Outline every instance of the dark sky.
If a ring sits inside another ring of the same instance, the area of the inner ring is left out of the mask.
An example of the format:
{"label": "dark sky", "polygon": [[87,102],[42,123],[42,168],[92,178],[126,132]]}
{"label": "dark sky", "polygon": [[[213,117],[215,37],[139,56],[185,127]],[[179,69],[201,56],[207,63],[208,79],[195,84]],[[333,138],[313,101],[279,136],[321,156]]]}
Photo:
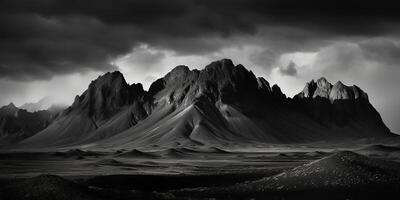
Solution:
{"label": "dark sky", "polygon": [[106,71],[121,70],[129,82],[142,82],[146,87],[158,77],[162,76],[176,65],[185,64],[192,68],[200,68],[212,61],[226,57],[243,64],[260,76],[264,76],[272,83],[278,83],[289,96],[297,93],[303,88],[306,81],[324,76],[334,83],[340,79],[347,85],[357,84],[368,93],[373,104],[378,110],[392,131],[400,133],[400,78],[400,66],[400,17],[399,6],[383,1],[338,0],[334,1],[250,0],[107,0],[0,0],[0,105],[12,101],[18,104],[37,100],[46,95],[54,96],[61,102],[70,103],[75,95],[81,93],[90,81]]}

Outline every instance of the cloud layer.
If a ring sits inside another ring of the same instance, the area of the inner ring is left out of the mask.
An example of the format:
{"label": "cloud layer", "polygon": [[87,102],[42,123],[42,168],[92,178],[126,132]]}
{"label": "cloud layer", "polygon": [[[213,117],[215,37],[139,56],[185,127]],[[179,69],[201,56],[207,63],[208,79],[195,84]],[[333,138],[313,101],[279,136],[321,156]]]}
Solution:
{"label": "cloud layer", "polygon": [[[145,44],[155,48],[171,50],[179,54],[188,55],[208,54],[232,46],[254,43],[268,47],[259,61],[269,67],[283,53],[298,51],[313,51],[336,40],[355,40],[359,37],[384,36],[392,36],[398,34],[399,15],[395,6],[388,4],[370,4],[363,1],[340,1],[328,4],[309,0],[298,2],[289,1],[237,0],[176,0],[172,1],[158,0],[83,1],[71,0],[40,0],[36,1],[22,0],[3,0],[0,4],[0,58],[0,76],[4,78],[29,80],[36,79],[50,79],[53,75],[66,74],[88,70],[107,71],[115,69],[112,61],[128,53],[136,47]],[[370,56],[375,56],[372,49]]]}

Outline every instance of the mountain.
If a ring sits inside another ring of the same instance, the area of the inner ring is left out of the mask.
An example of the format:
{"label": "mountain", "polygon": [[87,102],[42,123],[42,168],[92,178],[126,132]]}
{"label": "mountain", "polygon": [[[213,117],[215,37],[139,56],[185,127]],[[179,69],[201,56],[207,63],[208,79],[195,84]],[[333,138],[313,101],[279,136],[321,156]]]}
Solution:
{"label": "mountain", "polygon": [[0,108],[0,145],[14,143],[29,137],[46,128],[53,118],[54,119],[58,111],[57,109],[49,111],[44,110],[31,113],[23,109],[18,109],[12,102],[8,105]]}
{"label": "mountain", "polygon": [[143,89],[141,84],[128,85],[121,73],[116,71],[99,76],[96,80],[91,82],[87,90],[82,94],[76,97],[72,105],[60,114],[57,119],[44,130],[32,137],[27,139],[22,143],[38,144],[39,146],[44,142],[55,146],[72,145],[84,143],[88,143],[99,140],[120,132],[134,125],[148,115],[149,105],[146,101],[146,93]]}
{"label": "mountain", "polygon": [[368,95],[357,86],[346,86],[340,81],[339,81],[333,85],[324,78],[323,77],[314,82],[314,80],[307,83],[302,92],[294,96],[294,102],[299,109],[300,110],[314,120],[323,125],[329,127],[346,127],[351,126],[354,131],[348,134],[363,136],[365,137],[370,136],[384,135],[386,133],[390,132],[383,122],[379,114],[369,102]]}
{"label": "mountain", "polygon": [[261,143],[301,143],[325,140],[344,140],[368,137],[383,137],[392,135],[381,119],[378,113],[369,102],[366,93],[356,86],[348,87],[339,82],[333,85],[323,78],[308,83],[302,92],[291,99],[286,97],[277,85],[270,86],[267,80],[256,76],[242,65],[235,65],[228,58],[211,63],[201,70],[191,70],[186,66],[178,66],[163,77],[152,83],[148,91],[143,90],[142,84],[127,84],[122,74],[118,72],[107,73],[93,81],[84,93],[76,97],[74,103],[64,111],[45,129],[20,143],[20,147],[62,147],[79,146],[87,148],[167,148],[209,146],[220,146]]}
{"label": "mountain", "polygon": [[48,96],[41,99],[37,102],[33,103],[25,103],[18,108],[26,110],[29,112],[34,112],[42,110],[46,110],[50,108],[53,105],[55,105],[55,101],[54,98]]}

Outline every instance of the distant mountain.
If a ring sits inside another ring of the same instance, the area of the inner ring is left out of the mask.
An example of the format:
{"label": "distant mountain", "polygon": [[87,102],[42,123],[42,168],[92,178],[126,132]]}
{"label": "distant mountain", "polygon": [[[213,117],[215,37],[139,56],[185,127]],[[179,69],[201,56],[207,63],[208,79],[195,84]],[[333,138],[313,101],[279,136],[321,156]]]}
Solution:
{"label": "distant mountain", "polygon": [[22,105],[18,108],[23,109],[24,109],[28,111],[29,112],[33,112],[41,110],[45,110],[52,106],[52,105],[54,102],[53,98],[48,96],[41,99],[37,102],[33,103],[26,103]]}
{"label": "distant mountain", "polygon": [[39,111],[31,113],[23,109],[18,109],[12,102],[8,105],[0,108],[0,144],[4,145],[17,142],[33,135],[47,127],[50,123],[56,116],[59,110],[55,109],[50,111],[46,110]]}
{"label": "distant mountain", "polygon": [[221,146],[241,144],[268,143],[300,143],[327,140],[344,140],[369,137],[383,137],[392,135],[381,119],[378,113],[369,102],[366,93],[356,86],[348,87],[339,82],[333,86],[324,78],[307,83],[303,91],[292,99],[286,97],[277,85],[272,86],[263,78],[257,77],[242,65],[235,65],[228,58],[211,63],[201,70],[191,70],[185,66],[178,66],[151,85],[148,91],[144,91],[141,84],[128,85],[120,72],[107,73],[93,81],[84,93],[76,97],[74,103],[64,111],[45,129],[20,143],[20,147],[54,147],[83,146],[89,148],[142,148],[165,147],[169,148],[199,146]]}

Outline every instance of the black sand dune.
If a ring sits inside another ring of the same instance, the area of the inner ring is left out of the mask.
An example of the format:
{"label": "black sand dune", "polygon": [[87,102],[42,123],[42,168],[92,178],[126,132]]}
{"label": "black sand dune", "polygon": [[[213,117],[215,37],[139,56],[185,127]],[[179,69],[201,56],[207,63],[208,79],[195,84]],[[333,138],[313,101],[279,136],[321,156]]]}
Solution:
{"label": "black sand dune", "polygon": [[182,148],[173,148],[149,150],[141,150],[135,149],[118,153],[116,157],[131,158],[146,158],[150,159],[159,158],[180,158],[184,159],[185,158],[196,157],[200,155],[205,156],[203,155],[210,154],[229,154],[230,152],[222,150],[222,149],[215,147],[198,148],[194,149],[185,147],[180,147]]}
{"label": "black sand dune", "polygon": [[116,155],[117,157],[130,158],[150,158],[148,159],[155,158],[159,158],[160,156],[155,153],[151,152],[147,152],[135,149],[132,150],[119,153]]}
{"label": "black sand dune", "polygon": [[97,152],[91,151],[85,151],[78,149],[71,149],[69,150],[63,151],[59,151],[52,154],[54,156],[62,157],[66,158],[75,157],[83,157],[88,156],[93,157],[103,155],[104,153]]}
{"label": "black sand dune", "polygon": [[178,196],[183,196],[190,195],[204,197],[216,197],[224,199],[258,198],[263,199],[267,197],[273,198],[294,199],[317,199],[321,198],[328,199],[374,199],[378,197],[388,197],[388,195],[400,194],[400,163],[369,158],[349,151],[343,151],[321,159],[272,176],[255,181],[249,181],[244,183],[240,183],[230,187],[185,189],[174,192]]}
{"label": "black sand dune", "polygon": [[400,163],[391,162],[369,158],[349,151],[343,151],[327,157],[304,165],[283,173],[248,184],[248,186],[264,190],[268,188],[282,190],[305,189],[332,188],[341,188],[360,187],[366,185],[383,185],[393,183],[400,181]]}

